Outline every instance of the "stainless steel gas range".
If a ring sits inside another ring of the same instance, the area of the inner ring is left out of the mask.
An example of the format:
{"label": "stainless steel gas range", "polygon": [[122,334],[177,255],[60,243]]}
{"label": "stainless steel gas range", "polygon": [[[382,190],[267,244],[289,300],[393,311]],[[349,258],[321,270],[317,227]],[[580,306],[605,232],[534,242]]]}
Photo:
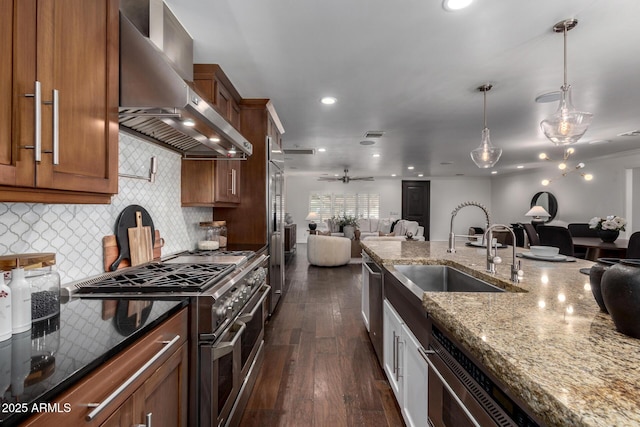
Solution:
{"label": "stainless steel gas range", "polygon": [[269,256],[263,251],[257,253],[250,251],[217,251],[186,252],[170,256],[158,262],[152,262],[101,275],[90,279],[72,283],[64,288],[71,298],[173,298],[177,296],[190,298],[190,410],[189,425],[210,426],[229,426],[238,424],[263,360],[264,326],[269,310],[271,291],[268,272]]}

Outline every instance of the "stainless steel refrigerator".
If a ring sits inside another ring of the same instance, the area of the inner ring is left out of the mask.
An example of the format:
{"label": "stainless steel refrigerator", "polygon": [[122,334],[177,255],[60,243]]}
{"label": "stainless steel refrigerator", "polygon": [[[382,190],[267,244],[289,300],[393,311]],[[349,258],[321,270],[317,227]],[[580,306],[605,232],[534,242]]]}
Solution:
{"label": "stainless steel refrigerator", "polygon": [[285,282],[284,247],[284,157],[280,148],[271,137],[267,137],[268,157],[268,195],[267,199],[268,207],[268,236],[270,260],[270,284],[272,291],[270,313],[273,312],[281,297],[284,291]]}

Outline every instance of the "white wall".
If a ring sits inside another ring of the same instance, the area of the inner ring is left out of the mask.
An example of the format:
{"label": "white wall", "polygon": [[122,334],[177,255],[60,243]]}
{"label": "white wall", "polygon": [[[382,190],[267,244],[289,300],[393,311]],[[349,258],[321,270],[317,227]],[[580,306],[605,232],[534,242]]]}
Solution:
{"label": "white wall", "polygon": [[[496,222],[529,222],[530,218],[524,216],[530,205],[531,198],[539,191],[550,191],[558,200],[558,212],[555,220],[562,224],[574,222],[586,222],[594,216],[616,215],[623,216],[632,214],[638,217],[640,213],[635,210],[631,211],[633,204],[627,202],[627,190],[628,182],[638,181],[637,177],[628,181],[626,170],[640,166],[640,150],[600,159],[585,161],[586,165],[585,172],[593,174],[595,179],[587,183],[577,172],[573,172],[564,177],[557,178],[548,186],[542,186],[540,182],[545,178],[558,176],[557,168],[552,164],[546,169],[526,173],[506,175],[492,179],[492,197],[493,215]],[[640,196],[640,188],[634,188],[631,194],[637,193],[638,197],[632,198],[636,201]],[[635,223],[637,228],[640,223],[638,218]],[[632,230],[627,228],[628,236]]]}
{"label": "white wall", "polygon": [[[400,218],[402,203],[401,197],[402,187],[402,180],[398,178],[378,178],[374,181],[357,181],[346,184],[339,182],[321,182],[312,177],[292,176],[286,176],[286,188],[285,211],[290,213],[297,226],[297,241],[301,243],[306,242],[308,226],[304,219],[308,213],[308,200],[310,192],[349,192],[376,193],[380,194],[380,214],[382,218],[391,217]],[[491,183],[489,179],[472,179],[460,177],[450,178],[424,178],[431,181],[431,223],[430,234],[431,240],[447,240],[450,220],[452,210],[460,203],[464,201],[478,201],[491,209]],[[479,208],[469,207],[460,211],[455,220],[455,232],[461,234],[466,234],[469,226],[484,226],[484,215]]]}

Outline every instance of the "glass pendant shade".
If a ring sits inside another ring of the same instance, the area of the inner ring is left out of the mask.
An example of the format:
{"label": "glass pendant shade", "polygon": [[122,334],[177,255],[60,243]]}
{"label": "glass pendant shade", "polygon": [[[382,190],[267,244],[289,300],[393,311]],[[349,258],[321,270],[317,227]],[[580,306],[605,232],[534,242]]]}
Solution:
{"label": "glass pendant shade", "polygon": [[490,141],[490,133],[489,129],[485,127],[482,132],[482,141],[479,147],[471,151],[470,155],[474,163],[480,168],[489,168],[494,166],[498,161],[502,153],[502,149],[493,146]]}
{"label": "glass pendant shade", "polygon": [[540,123],[541,129],[547,138],[557,145],[565,145],[577,142],[586,132],[593,118],[593,114],[576,110],[571,101],[571,86],[566,85],[561,88],[561,97],[557,111],[548,117]]}

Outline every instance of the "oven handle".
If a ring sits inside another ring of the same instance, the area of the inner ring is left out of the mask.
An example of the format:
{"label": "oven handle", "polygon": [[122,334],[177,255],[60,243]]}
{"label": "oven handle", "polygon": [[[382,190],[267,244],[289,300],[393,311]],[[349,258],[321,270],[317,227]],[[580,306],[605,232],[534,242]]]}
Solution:
{"label": "oven handle", "polygon": [[212,362],[232,352],[238,340],[246,329],[246,324],[240,320],[235,323],[240,324],[240,329],[236,333],[234,337],[231,341],[222,342],[214,346],[213,347],[213,357]]}
{"label": "oven handle", "polygon": [[434,350],[426,350],[422,347],[418,347],[418,351],[419,353],[445,388],[454,399],[459,406],[475,427],[481,427],[481,426],[455,392],[449,385],[433,362],[429,359],[428,355],[438,355]]}
{"label": "oven handle", "polygon": [[162,341],[162,343],[166,345],[152,357],[140,368],[123,383],[103,401],[99,404],[87,404],[91,407],[95,406],[95,408],[85,417],[86,421],[91,421],[106,407],[123,392],[123,390],[135,381],[153,364],[172,348],[172,346],[180,340],[180,335],[176,335],[171,341]]}
{"label": "oven handle", "polygon": [[270,289],[271,291],[271,286],[267,285],[263,285],[267,287],[266,288],[264,292],[264,294],[257,303],[251,312],[240,315],[238,318],[239,321],[247,323],[248,322],[252,319],[259,309],[269,294]]}

